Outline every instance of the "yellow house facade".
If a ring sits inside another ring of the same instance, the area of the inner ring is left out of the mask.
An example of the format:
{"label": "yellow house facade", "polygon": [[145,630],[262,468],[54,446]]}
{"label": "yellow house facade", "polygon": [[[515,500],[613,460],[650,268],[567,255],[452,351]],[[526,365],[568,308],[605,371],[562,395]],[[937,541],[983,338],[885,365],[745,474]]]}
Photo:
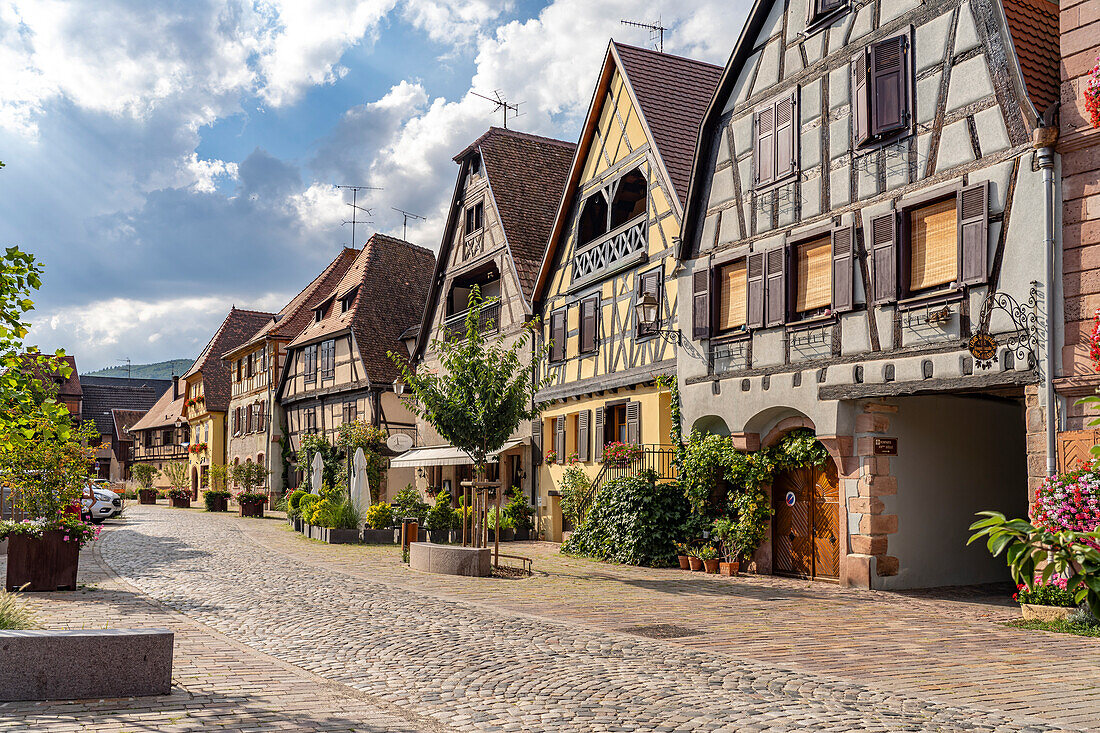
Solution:
{"label": "yellow house facade", "polygon": [[[615,443],[637,444],[657,467],[670,452],[670,394],[656,385],[657,376],[676,373],[678,273],[676,253],[696,129],[721,73],[720,67],[611,42],[605,58],[536,285],[535,302],[542,319],[541,341],[549,350],[537,367],[544,384],[536,398],[551,403],[542,413],[537,511],[542,537],[557,542],[569,527],[561,512],[558,488],[567,465],[580,465],[598,488],[605,446]],[[656,322],[641,319],[638,307],[643,298],[656,305]]]}

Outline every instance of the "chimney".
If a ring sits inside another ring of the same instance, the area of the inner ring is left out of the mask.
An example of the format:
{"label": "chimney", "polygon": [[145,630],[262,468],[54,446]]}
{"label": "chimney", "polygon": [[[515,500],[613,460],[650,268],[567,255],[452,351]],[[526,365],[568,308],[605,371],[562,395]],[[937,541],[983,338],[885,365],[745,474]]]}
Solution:
{"label": "chimney", "polygon": [[172,379],[173,401],[179,400],[179,376],[173,375]]}

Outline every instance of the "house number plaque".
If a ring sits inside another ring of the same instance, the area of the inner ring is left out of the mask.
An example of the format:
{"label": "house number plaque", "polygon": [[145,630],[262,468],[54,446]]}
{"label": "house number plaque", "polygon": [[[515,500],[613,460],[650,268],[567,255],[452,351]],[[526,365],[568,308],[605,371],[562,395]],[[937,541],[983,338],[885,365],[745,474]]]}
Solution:
{"label": "house number plaque", "polygon": [[895,438],[875,437],[873,440],[873,455],[896,456],[897,454],[898,440]]}

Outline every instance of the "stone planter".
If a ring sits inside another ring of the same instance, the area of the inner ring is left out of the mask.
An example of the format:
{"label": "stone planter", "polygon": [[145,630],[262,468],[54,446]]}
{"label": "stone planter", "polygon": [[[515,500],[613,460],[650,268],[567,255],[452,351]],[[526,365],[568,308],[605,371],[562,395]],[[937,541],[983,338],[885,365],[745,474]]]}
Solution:
{"label": "stone planter", "polygon": [[382,529],[373,529],[367,528],[362,531],[361,536],[361,541],[368,544],[397,544],[398,531],[392,528]]}
{"label": "stone planter", "polygon": [[292,520],[292,526],[295,532],[303,532],[303,521],[301,517],[294,517]]}
{"label": "stone planter", "polygon": [[239,502],[239,516],[251,518],[263,518],[264,514],[264,505],[267,499],[260,499],[258,500],[248,500]]}
{"label": "stone planter", "polygon": [[208,506],[208,511],[215,512],[228,512],[228,498],[224,496],[211,497]]}
{"label": "stone planter", "polygon": [[139,504],[148,505],[152,505],[156,504],[158,492],[154,489],[142,489],[138,491]]}
{"label": "stone planter", "polygon": [[186,509],[191,507],[191,498],[189,497],[180,498],[174,497],[169,498],[171,508],[172,507]]}
{"label": "stone planter", "polygon": [[440,545],[424,542],[418,542],[410,544],[410,568],[424,572],[479,577],[485,577],[491,574],[492,551],[488,548],[475,548],[450,545]]}
{"label": "stone planter", "polygon": [[12,535],[8,541],[6,590],[16,590],[28,583],[27,591],[75,590],[77,585],[77,574],[79,558],[79,546],[77,542],[66,542],[62,530],[45,531],[42,537],[31,537],[23,535]]}
{"label": "stone planter", "polygon": [[738,575],[739,571],[739,562],[721,562],[719,566],[719,573],[724,576],[734,577]]}
{"label": "stone planter", "polygon": [[360,542],[361,535],[359,530],[355,529],[339,529],[327,528],[326,531],[325,541],[330,544],[356,544]]}
{"label": "stone planter", "polygon": [[451,531],[448,529],[433,529],[429,531],[429,537],[431,542],[437,544],[449,544]]}
{"label": "stone planter", "polygon": [[719,559],[716,558],[712,559],[708,559],[703,561],[705,572],[711,574],[717,574],[719,571],[719,567],[720,563]]}
{"label": "stone planter", "polygon": [[1048,622],[1058,621],[1067,619],[1078,610],[1074,607],[1065,607],[1030,604],[1021,604],[1022,616],[1024,620],[1030,620]]}

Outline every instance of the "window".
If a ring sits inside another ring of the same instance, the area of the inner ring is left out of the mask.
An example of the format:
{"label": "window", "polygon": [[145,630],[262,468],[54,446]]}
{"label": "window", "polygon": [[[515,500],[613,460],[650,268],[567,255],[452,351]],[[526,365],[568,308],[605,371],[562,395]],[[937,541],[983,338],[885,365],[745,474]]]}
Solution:
{"label": "window", "polygon": [[794,316],[814,315],[830,307],[832,302],[831,238],[827,236],[795,245],[792,254],[794,262],[793,272]]}
{"label": "window", "polygon": [[797,151],[796,120],[797,114],[796,94],[792,93],[770,103],[756,111],[753,118],[754,138],[754,176],[756,187],[764,187],[785,179],[797,172]]}
{"label": "window", "polygon": [[358,419],[357,410],[357,402],[353,400],[354,401],[348,401],[343,404],[343,422],[345,424],[354,422]]}
{"label": "window", "polygon": [[746,326],[747,310],[747,260],[741,259],[727,265],[721,266],[718,271],[718,279],[719,299],[717,317],[717,330],[722,333]]}
{"label": "window", "polygon": [[319,359],[320,365],[320,375],[321,379],[330,379],[334,378],[335,368],[335,340],[329,340],[320,343],[320,355]]}
{"label": "window", "polygon": [[249,354],[246,359],[247,360],[246,369],[246,375],[249,379],[254,375],[254,354]]}
{"label": "window", "polygon": [[608,210],[607,199],[602,191],[598,191],[585,199],[582,205],[579,219],[577,244],[578,248],[598,238],[608,231]]}
{"label": "window", "polygon": [[266,363],[266,347],[261,349],[257,352],[258,362],[258,368],[260,372],[266,371],[267,366]]}
{"label": "window", "polygon": [[304,411],[305,432],[310,433],[316,433],[316,412],[315,408],[309,408]]}
{"label": "window", "polygon": [[349,311],[355,299],[359,287],[357,286],[341,297],[341,313],[345,313]]}
{"label": "window", "polygon": [[911,123],[911,75],[910,43],[907,35],[899,35],[873,44],[852,58],[852,104],[853,134],[856,146],[876,142],[908,129]]}
{"label": "window", "polygon": [[591,353],[598,350],[598,318],[600,307],[600,295],[596,294],[585,298],[580,303],[580,338],[579,353]]}
{"label": "window", "polygon": [[239,407],[233,409],[233,435],[239,435],[241,431],[241,410]]}
{"label": "window", "polygon": [[567,310],[563,308],[551,314],[550,325],[550,338],[551,342],[550,355],[550,361],[555,362],[565,361],[566,356],[567,322]]}
{"label": "window", "polygon": [[647,198],[647,182],[639,169],[633,169],[617,181],[611,211],[610,229],[615,229],[637,217],[646,214]]}
{"label": "window", "polygon": [[253,421],[254,411],[251,405],[247,407],[238,408],[244,413],[244,419],[245,423],[244,428],[244,433],[249,433],[253,432]]}
{"label": "window", "polygon": [[316,380],[317,362],[317,345],[312,345],[304,348],[302,352],[304,378],[306,383],[311,383]]}
{"label": "window", "polygon": [[243,364],[242,360],[236,360],[236,381],[241,382],[243,378]]}
{"label": "window", "polygon": [[475,175],[479,174],[481,170],[481,160],[479,155],[475,154],[470,158],[470,174]]}
{"label": "window", "polygon": [[605,436],[604,445],[614,442],[626,442],[627,436],[626,413],[626,403],[609,406],[606,408],[605,425]]}
{"label": "window", "polygon": [[319,307],[314,310],[314,322],[318,323],[322,321],[324,317],[324,307]]}
{"label": "window", "polygon": [[661,311],[663,306],[662,269],[659,267],[637,276],[638,287],[637,296],[638,301],[647,293],[652,294],[659,304],[657,318],[653,325],[648,327],[644,326],[639,322],[636,327],[636,336],[641,337],[656,335],[661,326]]}
{"label": "window", "polygon": [[956,280],[958,269],[957,227],[956,204],[953,198],[911,210],[907,214],[908,218],[909,246],[908,291],[912,293],[952,283]]}
{"label": "window", "polygon": [[483,203],[479,202],[466,209],[465,216],[465,233],[469,235],[481,230],[483,226]]}
{"label": "window", "polygon": [[847,8],[848,0],[810,0],[809,5],[809,12],[807,22],[808,26],[812,26],[825,20],[833,16],[836,11]]}

